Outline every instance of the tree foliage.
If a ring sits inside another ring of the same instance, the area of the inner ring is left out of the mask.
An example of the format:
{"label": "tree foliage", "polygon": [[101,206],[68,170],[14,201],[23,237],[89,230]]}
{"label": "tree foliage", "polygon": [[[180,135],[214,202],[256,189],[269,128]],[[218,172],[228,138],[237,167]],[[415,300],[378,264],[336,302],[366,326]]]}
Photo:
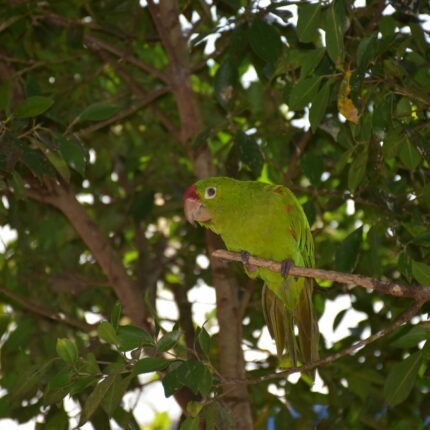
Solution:
{"label": "tree foliage", "polygon": [[[247,385],[237,381],[275,373],[276,357],[263,350],[264,360],[244,364],[241,346],[256,351],[263,326],[259,282],[247,280],[240,268],[212,259],[210,268],[198,261],[219,245],[216,238],[188,225],[183,217],[181,194],[195,179],[217,174],[289,185],[303,205],[315,237],[318,268],[359,273],[407,284],[430,285],[430,72],[429,7],[426,1],[367,0],[365,7],[348,0],[320,2],[271,1],[266,6],[247,0],[137,1],[11,1],[2,3],[0,29],[0,116],[1,222],[18,232],[0,257],[0,291],[1,377],[0,418],[10,417],[22,423],[40,415],[39,429],[68,429],[71,421],[64,409],[64,397],[70,396],[81,405],[80,424],[90,421],[95,429],[109,429],[113,420],[122,428],[138,428],[134,413],[121,402],[126,392],[146,389],[138,375],[150,373],[161,380],[167,397],[173,394],[185,412],[180,429],[271,428],[354,428],[424,429],[430,417],[427,371],[429,352],[425,304],[414,324],[401,327],[364,348],[318,368],[327,389],[326,393],[313,392],[305,377],[295,384],[280,378]],[[346,337],[327,347],[322,333],[321,356],[328,355],[380,330],[410,306],[410,300],[322,281],[323,292],[315,293],[315,306],[320,317],[327,301],[347,293],[354,309],[367,316]],[[201,327],[194,322],[188,292],[203,282],[215,287],[218,308]],[[180,315],[174,323],[157,311],[160,296],[169,290]],[[334,325],[344,324],[345,311],[340,309]],[[88,324],[88,313],[96,314],[102,323]]]}

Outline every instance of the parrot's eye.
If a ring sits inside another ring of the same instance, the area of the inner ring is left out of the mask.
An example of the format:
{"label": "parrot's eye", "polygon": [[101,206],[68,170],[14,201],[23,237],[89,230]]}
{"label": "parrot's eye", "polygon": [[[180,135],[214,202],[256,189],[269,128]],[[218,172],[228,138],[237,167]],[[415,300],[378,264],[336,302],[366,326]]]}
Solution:
{"label": "parrot's eye", "polygon": [[214,197],[215,197],[216,193],[216,188],[212,187],[207,187],[205,191],[205,197],[206,199],[210,199]]}

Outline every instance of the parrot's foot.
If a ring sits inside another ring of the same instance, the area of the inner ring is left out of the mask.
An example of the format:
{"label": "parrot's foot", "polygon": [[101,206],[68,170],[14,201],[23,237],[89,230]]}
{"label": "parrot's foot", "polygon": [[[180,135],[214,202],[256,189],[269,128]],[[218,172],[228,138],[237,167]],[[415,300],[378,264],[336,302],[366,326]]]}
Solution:
{"label": "parrot's foot", "polygon": [[294,265],[294,263],[292,259],[288,258],[281,262],[281,273],[284,279],[288,276],[291,269]]}
{"label": "parrot's foot", "polygon": [[244,264],[245,268],[248,272],[253,272],[256,270],[256,266],[249,263],[250,253],[246,251],[240,251],[241,259],[242,263]]}
{"label": "parrot's foot", "polygon": [[250,255],[250,253],[246,251],[240,251],[241,260],[244,265],[247,265],[249,261]]}

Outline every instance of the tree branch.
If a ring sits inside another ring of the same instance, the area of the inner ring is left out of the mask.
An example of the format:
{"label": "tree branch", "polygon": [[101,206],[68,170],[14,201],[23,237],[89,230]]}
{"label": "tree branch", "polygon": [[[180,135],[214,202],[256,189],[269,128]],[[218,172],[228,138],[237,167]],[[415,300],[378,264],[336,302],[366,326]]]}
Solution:
{"label": "tree branch", "polygon": [[24,298],[12,291],[4,287],[0,287],[0,292],[12,299],[18,303],[25,308],[34,313],[50,319],[56,321],[63,323],[82,330],[88,331],[96,327],[83,321],[68,317],[57,313],[32,302]]}
{"label": "tree branch", "polygon": [[274,379],[284,378],[292,374],[314,369],[320,366],[327,364],[353,352],[360,348],[370,344],[383,337],[411,319],[419,310],[426,300],[418,300],[396,320],[383,329],[365,339],[338,352],[330,355],[322,359],[296,367],[292,367],[284,371],[274,373],[257,378],[243,379],[228,379],[224,382],[227,384],[255,384]]}
{"label": "tree branch", "polygon": [[[92,45],[105,50],[130,63],[136,66],[164,82],[168,83],[165,73],[151,65],[140,59],[116,47],[111,45],[107,42],[87,32],[84,32],[84,41],[88,44],[92,44]],[[82,25],[82,23],[78,21],[71,21],[61,16],[54,14],[56,13],[42,11],[46,13],[38,19],[44,19],[48,21],[67,28],[76,25]]]}
{"label": "tree branch", "polygon": [[[345,273],[335,271],[295,266],[295,264],[289,272],[291,275],[322,279],[348,284],[358,285],[370,289],[374,289],[380,291],[385,294],[389,294],[398,297],[413,298],[417,300],[426,302],[430,300],[430,286],[424,286],[406,285],[384,281],[362,275]],[[259,267],[263,267],[276,272],[281,272],[281,263],[275,261],[263,259],[255,256],[250,256],[249,263]],[[213,252],[212,256],[221,259],[242,262],[240,253],[223,250],[220,249]]]}
{"label": "tree branch", "polygon": [[153,91],[145,96],[134,104],[128,108],[109,118],[103,121],[100,121],[95,124],[77,131],[77,134],[82,137],[84,137],[94,132],[107,126],[115,123],[127,117],[141,109],[147,105],[150,104],[159,97],[167,93],[170,90],[166,87],[164,87]]}
{"label": "tree branch", "polygon": [[120,259],[114,250],[109,241],[101,232],[98,225],[87,213],[84,208],[76,199],[73,193],[67,185],[61,185],[51,182],[49,191],[41,189],[32,189],[28,191],[28,195],[32,198],[52,205],[62,211],[69,220],[81,238],[86,244],[94,257],[101,266],[118,298],[121,302],[125,311],[135,324],[151,330],[151,326],[147,317],[149,317],[142,292],[134,281],[127,273]]}
{"label": "tree branch", "polygon": [[[109,54],[101,49],[95,49],[96,52],[105,63],[110,64],[114,68],[116,72],[121,78],[128,86],[133,94],[139,98],[146,99],[149,95],[147,95],[145,90],[141,86],[120,64],[120,60],[115,60],[109,56]],[[158,117],[163,124],[169,132],[179,140],[179,132],[174,124],[167,116],[164,111],[155,104],[151,102],[149,106]],[[167,87],[166,90],[167,93]]]}

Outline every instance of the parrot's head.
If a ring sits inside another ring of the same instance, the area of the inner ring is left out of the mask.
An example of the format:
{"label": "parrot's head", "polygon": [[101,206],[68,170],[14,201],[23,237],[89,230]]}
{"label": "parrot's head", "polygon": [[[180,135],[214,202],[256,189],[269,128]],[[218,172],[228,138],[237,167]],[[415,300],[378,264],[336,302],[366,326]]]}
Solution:
{"label": "parrot's head", "polygon": [[193,224],[197,222],[208,226],[218,214],[225,210],[231,200],[232,192],[237,181],[233,179],[225,177],[214,177],[203,179],[190,186],[183,196],[185,217],[189,222]]}

